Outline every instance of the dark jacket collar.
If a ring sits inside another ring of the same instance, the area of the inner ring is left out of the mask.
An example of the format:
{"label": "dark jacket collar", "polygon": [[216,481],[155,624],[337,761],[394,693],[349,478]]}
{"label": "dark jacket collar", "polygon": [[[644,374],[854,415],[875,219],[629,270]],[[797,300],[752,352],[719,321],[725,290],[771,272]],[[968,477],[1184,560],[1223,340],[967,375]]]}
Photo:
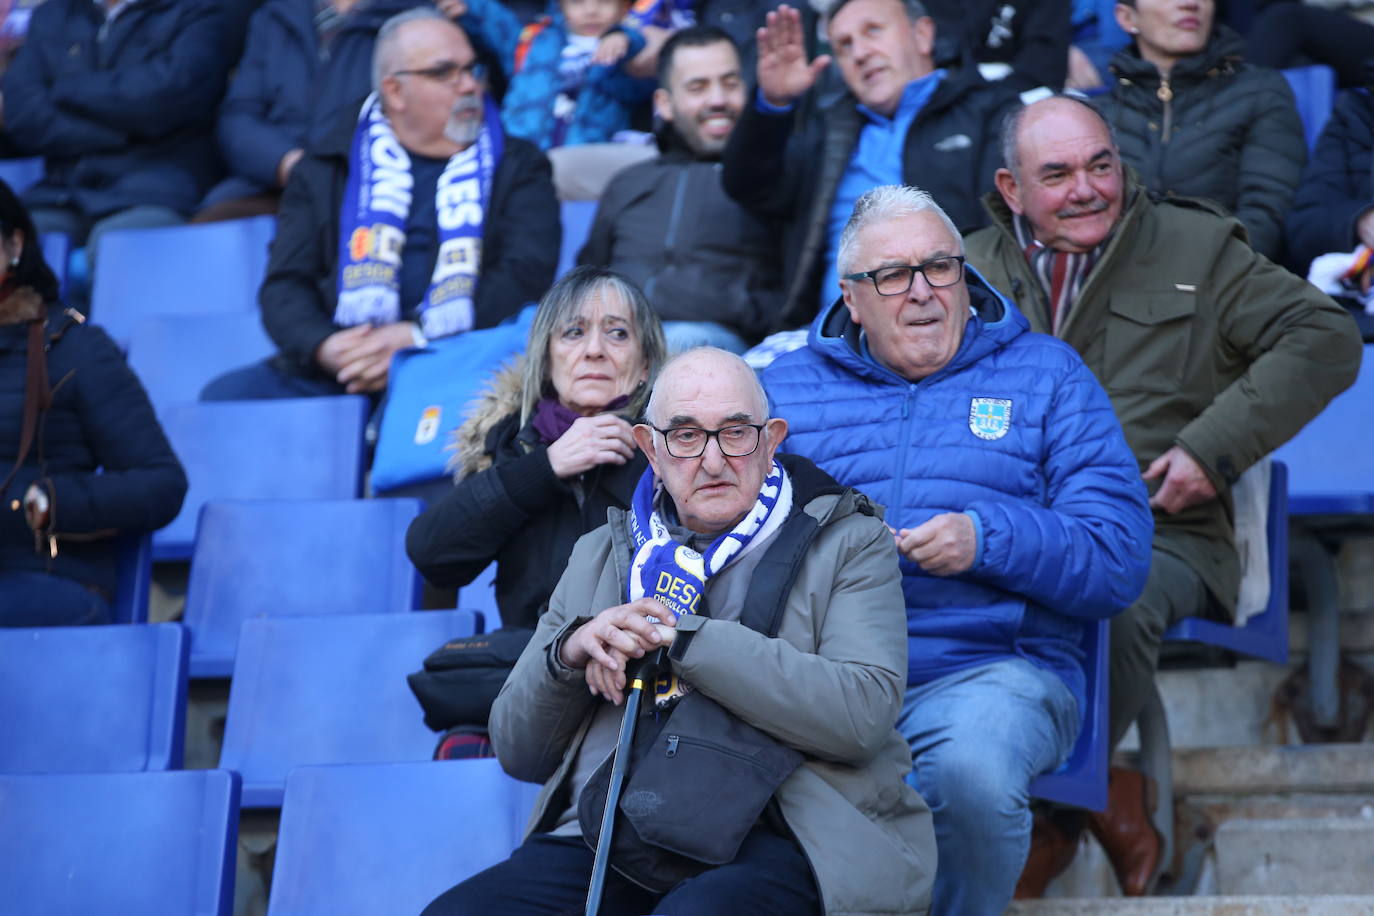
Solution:
{"label": "dark jacket collar", "polygon": [[[1225,25],[1217,24],[1207,44],[1198,54],[1187,57],[1175,64],[1170,76],[1171,82],[1199,81],[1208,77],[1236,72],[1242,60],[1245,46],[1243,38]],[[1160,74],[1155,65],[1140,56],[1136,46],[1132,44],[1116,54],[1109,63],[1109,69],[1117,76],[1138,83],[1154,84],[1160,81]]]}

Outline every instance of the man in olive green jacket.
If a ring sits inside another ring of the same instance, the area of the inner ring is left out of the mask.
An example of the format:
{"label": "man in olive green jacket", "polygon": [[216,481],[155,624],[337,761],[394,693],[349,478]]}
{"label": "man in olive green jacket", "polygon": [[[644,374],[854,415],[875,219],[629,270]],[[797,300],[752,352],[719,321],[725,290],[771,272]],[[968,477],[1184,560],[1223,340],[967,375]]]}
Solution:
{"label": "man in olive green jacket", "polygon": [[[991,284],[1016,300],[1036,331],[1053,333],[1075,347],[1106,389],[1151,491],[1156,525],[1150,578],[1139,602],[1112,620],[1111,739],[1114,746],[1138,716],[1149,693],[1163,631],[1182,616],[1233,617],[1241,569],[1233,541],[1231,488],[1242,472],[1295,434],[1356,377],[1361,356],[1360,337],[1347,313],[1326,296],[1249,248],[1241,224],[1203,201],[1153,200],[1123,166],[1108,126],[1088,105],[1060,96],[1029,105],[1008,123],[1003,145],[1007,167],[997,173],[998,192],[984,199],[994,223],[967,239],[967,257]],[[1118,804],[1115,772],[1111,805]]]}
{"label": "man in olive green jacket", "polygon": [[[663,368],[636,438],[652,464],[629,512],[610,509],[608,524],[582,537],[538,627],[492,708],[491,740],[504,769],[518,779],[543,783],[523,844],[510,859],[444,893],[425,915],[580,911],[593,858],[577,816],[582,788],[613,750],[630,660],[667,645],[670,673],[741,721],[801,754],[801,763],[783,780],[733,860],[657,894],[636,885],[611,867],[604,912],[888,916],[927,912],[936,854],[930,811],[904,778],[910,769],[910,750],[894,727],[903,697],[907,667],[905,610],[893,537],[866,496],[839,485],[804,458],[774,455],[787,430],[786,420],[768,417],[767,401],[752,370],[735,355],[707,347],[686,352]],[[740,622],[742,612],[760,597],[760,581],[791,582],[773,593],[782,612],[773,638]],[[655,601],[653,585],[663,568],[704,583],[704,607],[669,608],[659,601],[693,593],[677,585]],[[782,545],[797,521],[814,532],[808,546],[778,563]],[[726,805],[732,792],[715,785],[701,787],[700,807]]]}

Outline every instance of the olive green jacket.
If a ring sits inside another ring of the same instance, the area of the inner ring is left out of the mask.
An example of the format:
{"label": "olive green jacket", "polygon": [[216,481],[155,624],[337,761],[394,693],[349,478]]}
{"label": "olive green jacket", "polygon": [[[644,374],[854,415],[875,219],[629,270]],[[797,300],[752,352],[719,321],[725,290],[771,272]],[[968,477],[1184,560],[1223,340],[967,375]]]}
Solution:
{"label": "olive green jacket", "polygon": [[[735,621],[691,615],[680,618],[678,629],[692,640],[672,669],[733,714],[803,753],[804,761],[775,792],[780,813],[808,858],[828,916],[926,913],[936,864],[935,840],[929,808],[904,780],[911,768],[911,751],[894,726],[903,701],[906,673],[906,615],[891,534],[877,517],[855,511],[864,496],[850,490],[815,497],[803,507],[822,527],[801,562],[775,639]],[[600,611],[624,603],[632,549],[625,512],[610,509],[610,523],[580,538],[545,615],[493,706],[490,723],[492,744],[505,770],[516,778],[544,784],[528,826],[529,833],[548,830],[567,804],[567,781],[599,700],[589,695],[582,671],[563,668],[550,657],[572,629]]]}
{"label": "olive green jacket", "polygon": [[[1174,554],[1197,570],[1221,607],[1234,614],[1241,569],[1234,545],[1230,486],[1254,463],[1293,436],[1356,378],[1362,354],[1361,339],[1349,314],[1315,287],[1251,250],[1241,224],[1205,202],[1185,199],[1154,200],[1130,179],[1122,218],[1068,314],[1062,319],[1059,336],[1075,347],[1106,389],[1141,469],[1176,444],[1197,460],[1218,490],[1220,498],[1168,515],[1156,509],[1155,548]],[[1049,331],[1048,299],[1015,239],[1011,212],[998,194],[984,197],[994,224],[967,237],[967,258],[990,283],[1016,301],[1037,332]]]}

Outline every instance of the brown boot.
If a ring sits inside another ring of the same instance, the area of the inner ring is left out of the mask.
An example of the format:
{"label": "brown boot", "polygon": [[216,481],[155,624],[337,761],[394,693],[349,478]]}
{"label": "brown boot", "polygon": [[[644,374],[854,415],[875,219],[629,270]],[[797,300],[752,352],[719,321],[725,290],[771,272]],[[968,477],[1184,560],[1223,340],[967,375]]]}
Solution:
{"label": "brown boot", "polygon": [[1138,771],[1112,766],[1109,771],[1108,803],[1105,811],[1090,813],[1088,820],[1089,826],[1112,864],[1123,894],[1127,896],[1144,896],[1148,894],[1160,866],[1163,842],[1150,817],[1157,804],[1157,789],[1152,779]]}
{"label": "brown boot", "polygon": [[1054,811],[1050,812],[1037,812],[1034,816],[1030,848],[1025,866],[1015,888],[1014,899],[1037,899],[1043,897],[1049,883],[1071,864],[1076,853],[1083,826],[1083,818],[1078,811]]}

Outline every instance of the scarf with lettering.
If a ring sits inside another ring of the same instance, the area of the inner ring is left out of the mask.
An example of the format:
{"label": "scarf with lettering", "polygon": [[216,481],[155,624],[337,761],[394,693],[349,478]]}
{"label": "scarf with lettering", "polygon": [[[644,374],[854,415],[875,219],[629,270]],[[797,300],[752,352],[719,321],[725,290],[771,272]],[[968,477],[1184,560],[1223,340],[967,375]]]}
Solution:
{"label": "scarf with lettering", "polygon": [[[413,190],[410,156],[397,139],[374,92],[363,104],[355,131],[340,216],[338,295],[334,323],[346,327],[397,322],[401,315],[399,275]],[[425,337],[438,338],[472,329],[474,322],[474,296],[480,267],[483,227],[494,175],[502,155],[504,140],[497,107],[485,97],[483,125],[476,141],[450,158],[436,184],[435,197],[439,247],[429,288],[415,314]]]}
{"label": "scarf with lettering", "polygon": [[[630,601],[647,596],[662,601],[677,617],[697,612],[708,581],[731,563],[768,539],[785,521],[792,508],[792,485],[786,472],[775,461],[762,484],[754,506],[734,528],[720,535],[701,553],[673,540],[659,510],[655,508],[663,494],[663,488],[649,467],[637,484],[630,508],[630,526],[636,549],[629,576],[628,597]],[[655,684],[656,706],[663,707],[692,688],[672,674],[664,674]]]}

